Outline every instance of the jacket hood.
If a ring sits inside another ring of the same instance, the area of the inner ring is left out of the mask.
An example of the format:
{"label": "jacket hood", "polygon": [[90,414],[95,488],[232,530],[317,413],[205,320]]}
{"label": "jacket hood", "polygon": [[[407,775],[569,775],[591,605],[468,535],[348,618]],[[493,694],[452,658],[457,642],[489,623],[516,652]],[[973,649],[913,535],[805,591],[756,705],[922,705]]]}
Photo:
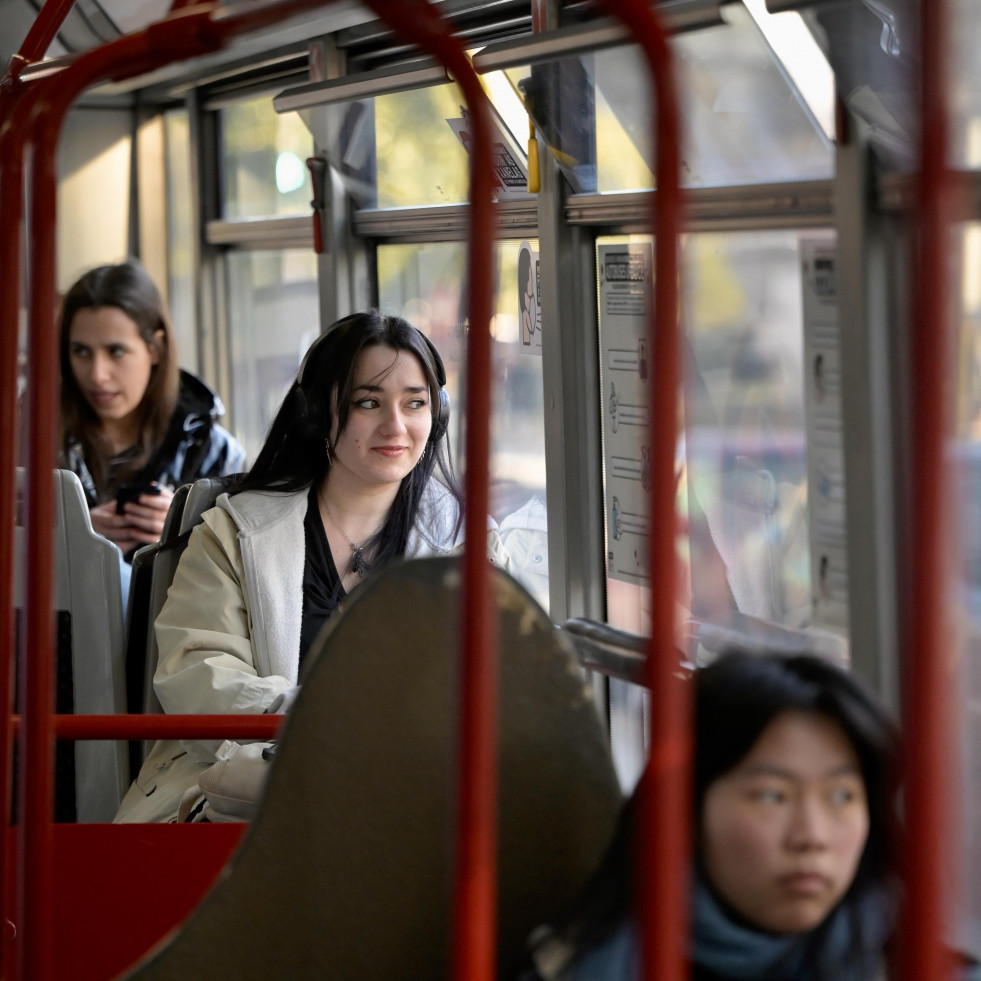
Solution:
{"label": "jacket hood", "polygon": [[185,419],[189,416],[216,421],[225,414],[225,408],[218,394],[202,380],[184,369],[179,370],[179,388],[176,414]]}

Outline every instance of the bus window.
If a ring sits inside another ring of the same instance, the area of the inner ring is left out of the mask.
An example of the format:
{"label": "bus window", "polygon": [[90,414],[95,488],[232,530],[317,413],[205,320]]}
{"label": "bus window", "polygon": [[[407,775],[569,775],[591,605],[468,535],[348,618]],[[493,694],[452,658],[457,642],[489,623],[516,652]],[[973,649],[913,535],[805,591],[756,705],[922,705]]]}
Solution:
{"label": "bus window", "polygon": [[[492,324],[494,359],[493,414],[491,424],[491,509],[517,566],[515,575],[548,610],[548,568],[545,532],[545,450],[541,354],[523,342],[519,300],[519,258],[523,247],[536,255],[537,242],[500,241],[497,253],[498,282]],[[459,448],[464,399],[460,388],[463,366],[460,359],[465,247],[457,242],[419,245],[383,245],[378,248],[379,302],[383,312],[402,315],[422,329],[440,349],[446,365],[452,409],[450,425],[451,445]]]}
{"label": "bus window", "polygon": [[[959,787],[962,796],[960,826],[963,839],[957,868],[975,870],[981,868],[981,290],[976,271],[981,260],[981,223],[971,222],[960,227],[963,276],[961,290],[960,330],[958,337],[957,429],[953,451],[953,489],[958,506],[954,511],[952,537],[959,551],[960,620],[958,627],[961,738],[957,741],[962,753]],[[961,885],[965,892],[962,922],[957,927],[965,934],[957,938],[958,944],[976,952],[981,950],[981,886],[976,875],[964,875]]]}
{"label": "bus window", "polygon": [[297,113],[277,114],[268,95],[262,97],[228,106],[220,111],[222,186],[222,218],[233,219],[309,213],[311,193],[305,160],[313,153],[313,138]]}
{"label": "bus window", "polygon": [[229,338],[233,396],[229,408],[236,435],[244,445],[250,462],[255,460],[268,427],[286,391],[295,378],[302,355],[320,332],[316,255],[306,248],[261,251],[232,251],[227,258],[229,320],[231,327]]}

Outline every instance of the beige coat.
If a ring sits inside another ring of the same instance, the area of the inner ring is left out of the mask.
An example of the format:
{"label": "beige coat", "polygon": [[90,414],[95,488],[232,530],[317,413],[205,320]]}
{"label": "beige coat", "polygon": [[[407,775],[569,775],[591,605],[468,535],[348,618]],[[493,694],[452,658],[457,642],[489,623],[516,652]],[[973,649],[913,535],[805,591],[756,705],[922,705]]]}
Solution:
{"label": "beige coat", "polygon": [[[302,605],[303,560],[305,545],[303,523],[307,506],[307,490],[289,494],[257,492],[221,496],[191,535],[155,627],[160,659],[154,678],[155,690],[165,713],[264,713],[277,696],[297,686]],[[213,764],[220,741],[158,741],[115,815],[117,822],[169,821],[175,818],[183,793],[195,785],[202,770]],[[406,557],[445,554],[462,545],[456,530],[458,508],[455,499],[438,482],[430,481],[407,546]],[[490,559],[506,569],[510,563],[495,528],[489,532]]]}

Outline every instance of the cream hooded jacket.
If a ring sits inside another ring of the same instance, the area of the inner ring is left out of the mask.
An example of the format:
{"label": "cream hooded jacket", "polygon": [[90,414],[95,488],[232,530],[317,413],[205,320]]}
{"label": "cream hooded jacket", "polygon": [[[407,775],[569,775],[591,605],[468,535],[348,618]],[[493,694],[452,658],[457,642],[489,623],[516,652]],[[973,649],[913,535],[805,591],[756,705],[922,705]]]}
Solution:
{"label": "cream hooded jacket", "polygon": [[[289,493],[251,491],[231,496],[222,494],[193,531],[155,625],[159,657],[153,685],[165,713],[237,714],[264,713],[279,695],[297,686],[301,621],[305,545],[304,526],[309,491]],[[151,751],[116,815],[116,822],[168,821],[175,819],[183,792],[196,784],[202,770],[213,763],[221,741],[159,741]],[[459,508],[454,496],[435,480],[430,480],[407,544],[406,558],[450,553],[462,544],[462,531],[457,531]],[[509,560],[495,528],[488,532],[490,560],[508,569]]]}

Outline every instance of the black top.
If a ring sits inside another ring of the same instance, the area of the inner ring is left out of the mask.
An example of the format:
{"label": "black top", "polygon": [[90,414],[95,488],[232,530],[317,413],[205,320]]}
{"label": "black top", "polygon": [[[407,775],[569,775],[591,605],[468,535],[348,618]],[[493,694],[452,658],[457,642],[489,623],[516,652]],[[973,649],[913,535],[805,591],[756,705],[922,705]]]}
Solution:
{"label": "black top", "polygon": [[304,521],[305,549],[302,614],[300,640],[300,664],[325,623],[335,611],[346,594],[332,556],[320,514],[315,483],[310,489],[306,514]]}

